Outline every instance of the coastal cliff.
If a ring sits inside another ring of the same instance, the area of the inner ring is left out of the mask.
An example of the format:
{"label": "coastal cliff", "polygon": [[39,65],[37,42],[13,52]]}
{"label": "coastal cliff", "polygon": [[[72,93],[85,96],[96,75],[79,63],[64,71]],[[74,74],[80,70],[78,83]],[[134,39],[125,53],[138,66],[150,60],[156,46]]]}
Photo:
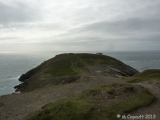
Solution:
{"label": "coastal cliff", "polygon": [[18,80],[22,82],[23,83],[15,87],[16,91],[26,92],[28,91],[32,91],[39,88],[49,85],[56,85],[61,84],[70,83],[78,81],[81,77],[86,76],[110,76],[114,77],[125,76],[130,76],[134,75],[138,73],[138,71],[131,67],[114,58],[100,54],[94,54],[82,53],[76,54],[70,53],[68,54],[62,54],[55,56],[55,57],[44,62],[40,65],[33,69],[22,75]]}
{"label": "coastal cliff", "polygon": [[20,91],[20,94],[15,94],[3,96],[0,97],[0,120],[9,120],[13,119],[20,120],[66,120],[66,119],[71,120],[118,120],[122,118],[122,115],[128,115],[128,114],[133,116],[139,114],[146,115],[152,111],[153,111],[155,120],[159,120],[160,116],[159,112],[160,102],[160,70],[147,70],[140,73],[133,68],[114,58],[100,54],[71,54],[61,54],[54,57],[44,62],[35,68],[22,75],[19,80],[23,83],[15,87],[17,91]]}

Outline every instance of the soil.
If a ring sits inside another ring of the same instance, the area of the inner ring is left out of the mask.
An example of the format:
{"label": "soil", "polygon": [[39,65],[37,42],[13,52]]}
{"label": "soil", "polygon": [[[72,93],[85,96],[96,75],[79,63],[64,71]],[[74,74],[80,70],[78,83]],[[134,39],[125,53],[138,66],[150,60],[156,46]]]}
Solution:
{"label": "soil", "polygon": [[43,105],[47,104],[47,103],[56,101],[60,99],[70,97],[80,93],[85,90],[95,88],[99,86],[105,85],[109,85],[115,83],[125,83],[126,81],[126,80],[119,78],[105,77],[101,77],[93,76],[91,77],[82,77],[77,83],[73,83],[55,86],[47,86],[40,90],[35,90],[35,91],[17,94],[8,95],[2,96],[0,98],[0,103],[3,103],[3,106],[0,107],[0,120],[22,120],[24,117],[33,112],[40,109]]}
{"label": "soil", "polygon": [[143,115],[144,117],[145,118],[140,120],[160,120],[160,81],[152,80],[150,81],[146,81],[141,83],[137,83],[147,89],[157,98],[156,102],[155,102],[152,104],[150,106],[141,108],[131,113],[131,115],[136,116]]}
{"label": "soil", "polygon": [[[89,77],[83,76],[75,83],[66,84],[62,85],[54,86],[45,86],[44,88],[30,92],[9,95],[1,96],[0,99],[0,120],[21,120],[29,114],[33,113],[33,112],[38,110],[44,105],[50,102],[53,102],[63,98],[71,97],[80,93],[85,90],[95,88],[99,86],[105,85],[109,85],[115,83],[125,83],[128,81],[124,78],[114,77],[95,76],[91,76]],[[140,83],[136,83],[147,89],[153,94],[155,95],[157,99],[154,103],[147,107],[141,108],[129,114],[134,115],[144,115],[144,116],[148,115],[148,117],[152,115],[156,115],[156,119],[144,119],[145,120],[160,120],[160,114],[159,110],[160,106],[160,81],[152,80],[151,81],[147,81]],[[140,119],[140,120],[144,120],[142,119]]]}

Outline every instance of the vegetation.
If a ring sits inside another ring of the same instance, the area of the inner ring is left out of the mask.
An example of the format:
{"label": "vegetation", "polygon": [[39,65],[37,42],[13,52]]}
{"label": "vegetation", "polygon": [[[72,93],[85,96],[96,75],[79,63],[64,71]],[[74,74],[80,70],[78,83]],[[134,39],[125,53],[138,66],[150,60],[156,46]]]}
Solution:
{"label": "vegetation", "polygon": [[69,99],[63,99],[56,102],[50,103],[46,105],[39,111],[32,115],[30,115],[24,120],[67,120],[65,119],[72,120],[117,120],[116,115],[119,114],[123,114],[144,106],[151,104],[155,99],[156,98],[145,89],[139,86],[132,85],[126,84],[122,85],[114,84],[113,85],[107,86],[103,86],[96,89],[87,90],[85,91],[81,94]]}
{"label": "vegetation", "polygon": [[86,62],[88,63],[86,64],[92,64],[90,65],[97,64],[101,64],[112,65],[116,65],[121,63],[121,62],[111,57],[103,55],[95,54],[89,54],[85,53],[87,54],[77,54],[78,56]]}
{"label": "vegetation", "polygon": [[128,82],[132,83],[135,83],[149,80],[160,80],[160,70],[156,69],[152,69],[154,70],[146,70],[142,72],[131,77],[131,80]]}
{"label": "vegetation", "polygon": [[56,61],[53,65],[52,63],[52,66],[48,66],[48,67],[45,72],[46,73],[48,73],[52,75],[53,76],[60,76],[65,75],[63,76],[71,75],[75,75],[79,74],[77,73],[72,69],[71,65],[72,63],[68,60],[58,60],[60,61]]}
{"label": "vegetation", "polygon": [[119,114],[124,114],[135,110],[141,107],[147,106],[148,105],[152,103],[156,98],[150,93],[146,90],[144,90],[142,91],[133,97],[133,98],[137,98],[136,99],[126,98],[126,100],[119,101],[116,103],[114,103],[108,107],[106,111],[108,112],[108,116],[113,119],[116,119],[116,115]]}
{"label": "vegetation", "polygon": [[[113,58],[108,56],[103,55],[93,54],[82,53],[76,54],[71,53],[69,54],[62,54],[58,55],[53,58],[42,63],[42,64],[35,68],[24,74],[20,77],[20,81],[25,82],[15,87],[18,90],[25,92],[32,91],[48,85],[54,85],[68,83],[74,82],[78,80],[79,76],[88,75],[88,76],[93,75],[97,75],[104,76],[102,75],[113,76],[130,76],[135,74],[139,72],[136,70]],[[97,73],[97,68],[102,72]],[[70,76],[70,80],[68,79]]]}

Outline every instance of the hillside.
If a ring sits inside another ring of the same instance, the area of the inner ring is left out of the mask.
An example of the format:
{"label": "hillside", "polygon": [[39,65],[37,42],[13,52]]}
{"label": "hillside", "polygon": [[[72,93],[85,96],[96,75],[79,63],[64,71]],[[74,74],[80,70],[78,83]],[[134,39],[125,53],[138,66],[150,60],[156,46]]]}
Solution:
{"label": "hillside", "polygon": [[102,55],[92,54],[62,54],[56,56],[53,58],[44,62],[40,65],[33,69],[22,75],[19,80],[23,82],[21,85],[16,86],[17,90],[21,90],[20,94],[15,94],[0,96],[0,120],[67,120],[120,120],[122,117],[122,115],[155,115],[151,117],[155,120],[159,120],[160,116],[159,110],[160,106],[160,79],[159,81],[160,70],[147,70],[140,73],[134,69],[115,59],[111,57]]}
{"label": "hillside", "polygon": [[149,69],[151,70],[146,70],[131,77],[131,80],[128,81],[131,83],[136,83],[145,81],[154,80],[160,80],[160,70],[156,69]]}
{"label": "hillside", "polygon": [[42,109],[38,111],[34,114],[27,117],[26,118],[25,120],[67,120],[65,119],[72,120],[118,120],[117,118],[117,114],[124,114],[128,112],[130,112],[140,107],[146,106],[153,102],[155,99],[155,97],[145,89],[142,87],[137,85],[121,84],[111,84],[113,85],[108,85],[99,87],[95,89],[91,89],[83,91],[82,93],[78,95],[71,98],[66,99],[62,99],[56,102],[50,103],[42,107]]}
{"label": "hillside", "polygon": [[44,62],[40,65],[33,69],[22,75],[19,79],[23,83],[17,86],[15,86],[17,92],[18,91],[24,92],[28,91],[32,91],[39,88],[49,85],[55,85],[69,83],[75,82],[81,79],[81,77],[86,76],[110,76],[114,77],[123,76],[130,76],[134,75],[138,73],[138,71],[125,64],[120,61],[108,56],[96,54],[86,54],[88,53],[76,54],[71,53],[69,54],[62,54],[55,56],[55,57]]}

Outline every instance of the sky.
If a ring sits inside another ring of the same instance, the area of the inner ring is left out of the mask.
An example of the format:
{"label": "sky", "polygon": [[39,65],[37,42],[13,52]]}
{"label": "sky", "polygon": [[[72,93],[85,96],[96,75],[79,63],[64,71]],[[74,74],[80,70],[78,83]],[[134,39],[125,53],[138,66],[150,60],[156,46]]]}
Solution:
{"label": "sky", "polygon": [[155,51],[160,50],[160,0],[0,0],[0,52],[21,52],[44,51]]}

